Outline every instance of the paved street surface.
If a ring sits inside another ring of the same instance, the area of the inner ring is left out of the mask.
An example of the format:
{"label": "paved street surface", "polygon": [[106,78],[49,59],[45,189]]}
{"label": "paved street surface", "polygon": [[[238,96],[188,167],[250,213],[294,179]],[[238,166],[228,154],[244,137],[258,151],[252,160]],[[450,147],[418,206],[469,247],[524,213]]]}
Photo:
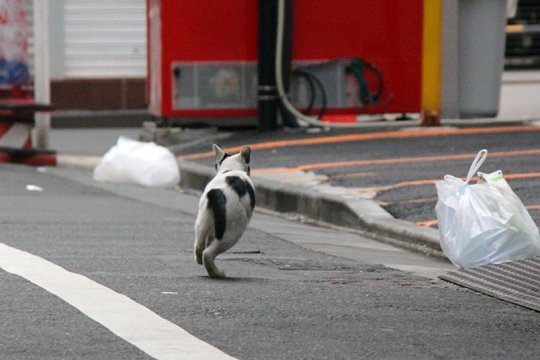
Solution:
{"label": "paved street surface", "polygon": [[[155,190],[138,187],[95,183],[88,172],[66,169],[44,169],[0,164],[0,210],[1,242],[0,271],[0,351],[2,359],[124,359],[167,358],[172,353],[179,359],[220,359],[229,356],[240,359],[534,359],[540,350],[536,335],[540,330],[540,317],[534,312],[436,280],[436,273],[449,269],[448,265],[365,239],[353,234],[308,226],[258,213],[238,246],[217,261],[230,277],[225,280],[210,280],[192,258],[193,227],[197,197],[171,190]],[[192,335],[181,334],[183,329]]]}
{"label": "paved street surface", "polygon": [[[465,178],[476,152],[484,148],[489,150],[488,158],[480,171],[487,173],[501,169],[510,185],[528,208],[535,221],[540,225],[540,164],[538,160],[540,153],[540,126],[533,125],[448,128],[424,128],[335,130],[330,132],[311,133],[304,130],[294,131],[279,131],[269,134],[260,134],[253,130],[230,132],[229,137],[216,139],[225,148],[247,143],[253,146],[252,162],[253,174],[284,182],[293,181],[300,175],[299,183],[306,183],[306,173],[312,173],[315,182],[348,189],[351,196],[373,198],[396,218],[420,224],[434,224],[435,218],[434,208],[437,198],[434,181],[442,179],[446,173]],[[208,144],[197,143],[188,148],[178,148],[180,158],[212,166],[213,158],[208,152]]]}
{"label": "paved street surface", "polygon": [[[135,139],[148,133],[140,129],[53,129],[50,146],[59,152],[60,166],[52,169],[0,164],[0,359],[382,359],[531,359],[538,356],[540,319],[535,312],[440,281],[437,276],[456,268],[440,258],[428,257],[367,238],[352,231],[309,226],[301,214],[273,214],[259,207],[245,235],[234,249],[218,257],[218,264],[229,276],[224,280],[211,280],[193,259],[192,250],[198,194],[190,189],[162,190],[94,182],[89,171],[122,134]],[[173,129],[157,137],[181,159],[212,167],[211,144],[215,142],[231,151],[244,144],[252,145],[252,175],[285,187],[311,189],[349,199],[373,199],[394,217],[413,225],[437,227],[433,208],[437,199],[433,182],[447,174],[464,177],[477,151],[486,147],[490,153],[482,171],[488,172],[500,169],[540,225],[539,127],[533,123],[496,126],[502,120],[538,117],[537,91],[540,86],[525,73],[505,74],[499,118],[493,123],[426,129],[403,126],[379,126],[350,130],[282,130],[260,134],[255,130]],[[395,231],[409,234],[408,241],[419,233],[404,225]],[[437,231],[424,229],[436,238]]]}

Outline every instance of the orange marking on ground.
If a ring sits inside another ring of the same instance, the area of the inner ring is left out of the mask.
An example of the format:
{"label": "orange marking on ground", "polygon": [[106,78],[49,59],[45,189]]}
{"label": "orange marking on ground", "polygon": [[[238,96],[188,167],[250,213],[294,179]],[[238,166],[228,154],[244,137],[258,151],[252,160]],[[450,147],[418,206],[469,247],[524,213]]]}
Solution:
{"label": "orange marking on ground", "polygon": [[503,175],[505,179],[520,179],[529,178],[540,177],[540,172],[536,172],[534,173],[530,173],[512,174],[505,174]]}
{"label": "orange marking on ground", "polygon": [[441,179],[434,179],[436,180],[430,179],[426,179],[424,180],[418,180],[406,181],[395,184],[393,187],[404,187],[413,186],[430,185],[434,183],[435,181],[439,181]]}
{"label": "orange marking on ground", "polygon": [[[443,179],[428,179],[424,180],[416,180],[401,182],[394,185],[391,187],[400,187],[415,186],[426,185],[431,184],[437,181],[441,181]],[[509,174],[505,174],[502,176],[506,179],[520,179],[540,177],[540,172],[534,172],[532,173],[527,173]],[[470,181],[478,181],[478,177],[473,177]],[[466,177],[460,178],[465,181]]]}
{"label": "orange marking on ground", "polygon": [[416,223],[416,225],[427,227],[430,227],[438,224],[438,221],[436,220],[431,220],[429,221],[421,221]]}
{"label": "orange marking on ground", "polygon": [[431,203],[435,201],[437,201],[437,197],[432,197],[428,198],[423,198],[413,199],[403,200],[392,202],[387,202],[384,204],[390,205],[399,204],[403,205],[404,204],[414,204]]}
{"label": "orange marking on ground", "polygon": [[[408,131],[396,131],[367,133],[332,136],[303,139],[297,139],[277,141],[266,142],[250,145],[252,150],[262,150],[283,147],[314,145],[343,142],[376,140],[381,139],[404,138],[429,137],[451,135],[467,135],[478,134],[501,133],[524,132],[540,131],[540,127],[536,126],[515,126],[511,127],[470,128],[462,129],[427,129]],[[211,151],[207,152],[179,156],[179,160],[192,160],[211,157],[215,154]],[[241,147],[224,148],[225,152],[232,153],[240,151]]]}
{"label": "orange marking on ground", "polygon": [[[422,221],[416,222],[416,225],[428,227],[433,226],[438,224],[438,221],[436,220],[429,220],[427,221]],[[534,205],[530,205],[526,206],[526,209],[531,210],[540,210],[540,204],[536,204]]]}
{"label": "orange marking on ground", "polygon": [[[327,168],[342,167],[365,166],[388,165],[405,164],[409,163],[450,161],[455,160],[463,160],[474,159],[477,153],[468,153],[466,154],[445,155],[437,156],[432,156],[410,157],[386,159],[361,160],[353,161],[348,161],[325,163],[303,165],[291,168],[280,168],[264,169],[265,172],[272,173],[299,171],[306,171]],[[492,152],[487,155],[491,158],[517,156],[521,156],[540,155],[540,149],[529,149],[525,150],[519,150],[500,152]]]}
{"label": "orange marking on ground", "polygon": [[379,174],[376,172],[354,172],[356,173],[351,173],[335,175],[330,176],[334,179],[340,179],[357,178],[361,178],[377,176]]}
{"label": "orange marking on ground", "polygon": [[282,167],[278,168],[265,168],[253,170],[250,172],[254,175],[274,174],[281,173],[286,173],[298,171],[300,171],[295,168],[287,168]]}
{"label": "orange marking on ground", "polygon": [[[363,193],[376,193],[389,190],[403,187],[418,186],[429,185],[433,184],[437,181],[441,181],[444,179],[422,179],[420,180],[414,180],[401,182],[384,186],[369,188],[360,189],[358,192]],[[536,172],[532,173],[508,174],[504,175],[504,179],[518,179],[533,178],[540,177],[540,172]],[[474,182],[478,181],[478,177],[474,177],[470,180]],[[464,177],[460,178],[464,181],[467,179]]]}

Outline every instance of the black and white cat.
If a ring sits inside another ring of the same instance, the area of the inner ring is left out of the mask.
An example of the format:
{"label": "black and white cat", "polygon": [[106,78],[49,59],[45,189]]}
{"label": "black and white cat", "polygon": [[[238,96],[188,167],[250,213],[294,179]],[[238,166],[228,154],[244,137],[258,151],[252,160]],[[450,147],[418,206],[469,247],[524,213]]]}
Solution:
{"label": "black and white cat", "polygon": [[254,187],[250,177],[250,154],[251,150],[249,146],[244,146],[238,154],[232,155],[227,154],[218,146],[214,143],[213,147],[216,157],[216,165],[217,174],[207,185],[201,197],[199,204],[199,210],[195,225],[195,262],[204,265],[210,277],[224,277],[225,273],[217,268],[214,261],[216,256],[226,251],[235,245],[246,229],[252,215],[255,204],[255,196]]}

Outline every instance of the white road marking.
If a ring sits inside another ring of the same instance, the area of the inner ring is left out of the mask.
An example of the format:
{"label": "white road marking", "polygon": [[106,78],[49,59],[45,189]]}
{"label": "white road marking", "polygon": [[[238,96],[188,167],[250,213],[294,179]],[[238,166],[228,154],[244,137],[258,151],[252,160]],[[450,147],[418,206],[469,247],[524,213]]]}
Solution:
{"label": "white road marking", "polygon": [[42,192],[43,190],[43,188],[39,186],[31,184],[26,185],[26,191],[31,191]]}
{"label": "white road marking", "polygon": [[165,319],[129,298],[93,281],[86,277],[69,271],[42,258],[0,243],[0,267],[7,272],[20,276],[32,282],[70,304],[87,316],[107,328],[118,336],[132,344],[156,359],[193,359],[208,360],[235,359],[209,344],[193,336],[180,327]]}

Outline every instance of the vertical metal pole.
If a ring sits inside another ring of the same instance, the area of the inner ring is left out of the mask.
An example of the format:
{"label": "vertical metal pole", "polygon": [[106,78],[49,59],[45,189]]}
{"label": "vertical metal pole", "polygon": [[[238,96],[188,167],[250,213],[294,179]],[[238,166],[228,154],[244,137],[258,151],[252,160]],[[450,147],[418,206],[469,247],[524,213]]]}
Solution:
{"label": "vertical metal pole", "polygon": [[423,5],[423,35],[422,39],[423,43],[422,52],[422,77],[421,100],[421,126],[440,126],[441,90],[442,22],[442,0],[424,0]]}
{"label": "vertical metal pole", "polygon": [[275,57],[276,35],[277,9],[277,0],[259,0],[258,5],[258,110],[257,114],[259,131],[267,131],[277,128],[277,114],[278,106],[277,91],[275,83]]}
{"label": "vertical metal pole", "polygon": [[455,119],[459,118],[459,75],[460,71],[459,66],[459,5],[460,1],[452,0],[443,0],[443,5],[442,12],[443,16],[442,21],[442,38],[441,71],[441,118],[450,119]]}
{"label": "vertical metal pole", "polygon": [[[48,0],[33,0],[34,10],[34,15],[33,19],[34,31],[34,95],[36,102],[46,103],[50,103],[49,43],[49,23]],[[36,147],[39,149],[49,149],[49,135],[51,123],[49,113],[45,112],[35,114],[35,129]]]}
{"label": "vertical metal pole", "polygon": [[[294,117],[290,114],[282,107],[278,98],[275,75],[275,64],[277,33],[278,0],[259,0],[258,27],[259,40],[258,47],[258,126],[260,131],[272,130],[278,128],[278,112],[281,113],[281,118],[284,124],[291,127],[297,127],[298,125]],[[283,43],[282,74],[286,91],[289,89],[291,61],[292,53],[292,4],[291,0],[286,0],[285,4],[286,8],[284,28],[285,33]]]}

